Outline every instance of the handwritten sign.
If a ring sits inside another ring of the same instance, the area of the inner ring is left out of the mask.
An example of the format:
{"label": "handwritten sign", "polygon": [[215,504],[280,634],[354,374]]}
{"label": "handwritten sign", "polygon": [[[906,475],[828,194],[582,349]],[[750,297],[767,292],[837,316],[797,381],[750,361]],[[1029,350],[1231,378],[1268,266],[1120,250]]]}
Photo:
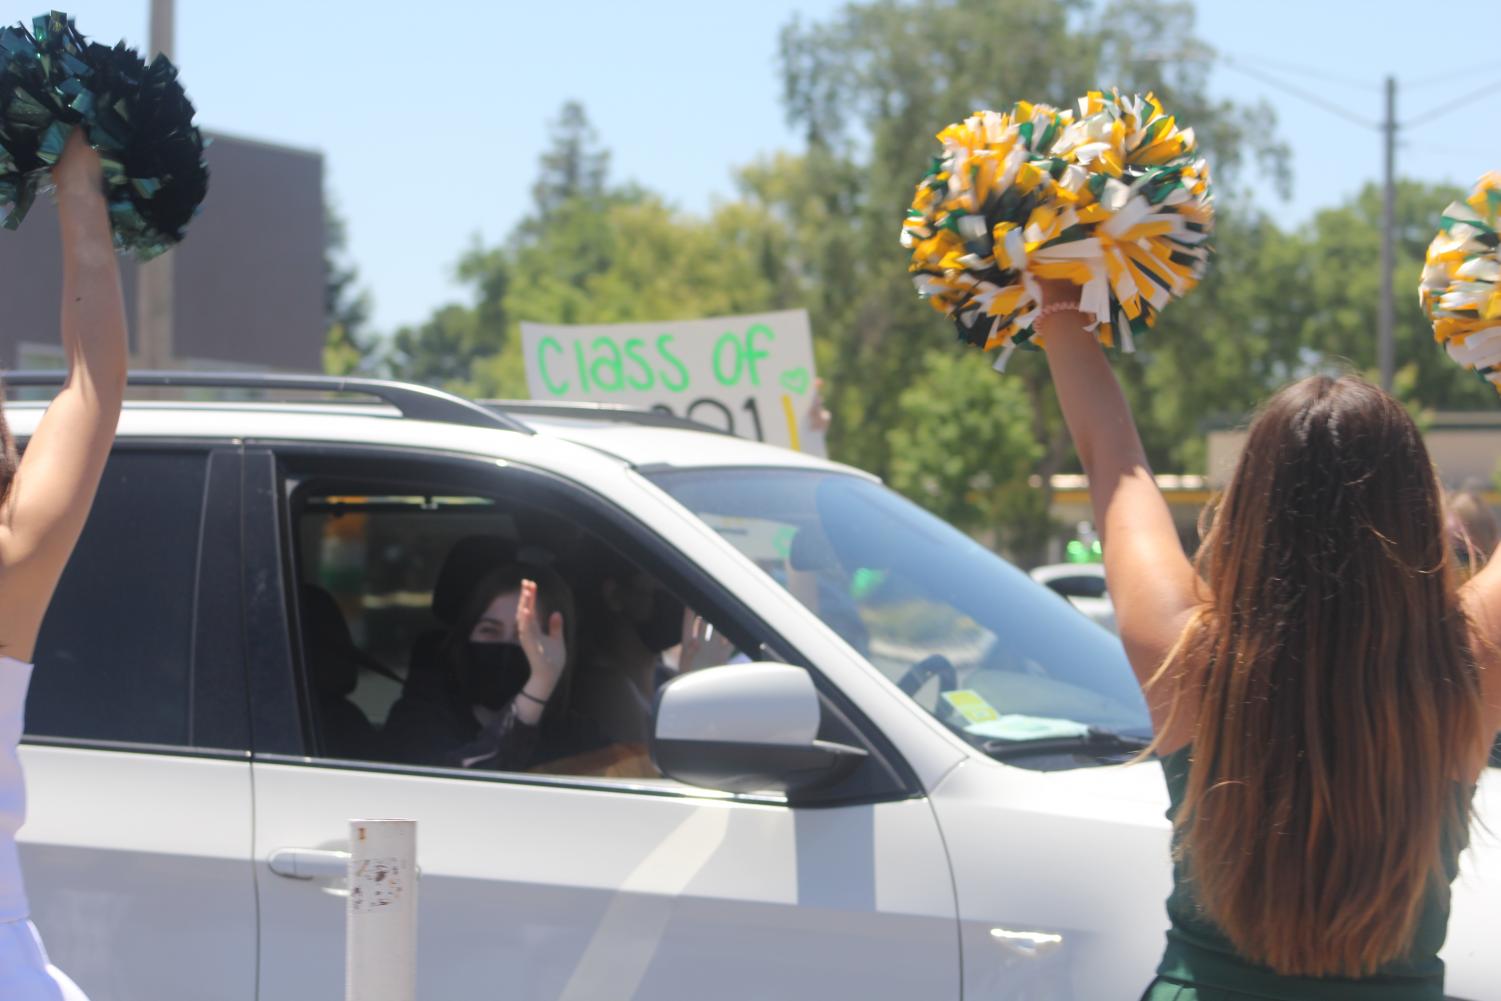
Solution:
{"label": "handwritten sign", "polygon": [[662,323],[564,326],[521,323],[521,330],[529,390],[533,399],[545,401],[587,401],[640,406],[692,419],[740,436],[819,455],[825,454],[823,433],[814,414],[817,399],[811,336],[806,312],[800,310]]}

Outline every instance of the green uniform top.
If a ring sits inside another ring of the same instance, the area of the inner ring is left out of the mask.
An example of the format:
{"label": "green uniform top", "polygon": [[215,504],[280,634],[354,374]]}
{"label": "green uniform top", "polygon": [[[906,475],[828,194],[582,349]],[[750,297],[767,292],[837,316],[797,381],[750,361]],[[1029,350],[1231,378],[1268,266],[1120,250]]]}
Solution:
{"label": "green uniform top", "polygon": [[[1284,976],[1238,955],[1233,945],[1204,912],[1189,874],[1188,861],[1175,851],[1174,886],[1167,903],[1170,925],[1166,950],[1158,971],[1159,977],[1177,983],[1247,994],[1272,1001],[1443,1001],[1444,962],[1437,956],[1445,940],[1450,907],[1450,885],[1458,870],[1458,850],[1442,859],[1447,881],[1434,880],[1418,920],[1412,945],[1406,954],[1369,977],[1358,979]],[[1187,746],[1161,759],[1170,796],[1169,819],[1175,819],[1185,796],[1188,781],[1190,754]],[[1471,796],[1474,788],[1456,785],[1457,795]],[[1180,840],[1175,832],[1175,849]]]}

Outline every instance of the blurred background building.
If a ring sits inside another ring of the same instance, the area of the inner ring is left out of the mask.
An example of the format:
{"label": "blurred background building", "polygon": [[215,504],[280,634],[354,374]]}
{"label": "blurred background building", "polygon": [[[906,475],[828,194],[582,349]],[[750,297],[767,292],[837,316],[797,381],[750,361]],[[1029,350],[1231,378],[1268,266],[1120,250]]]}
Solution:
{"label": "blurred background building", "polygon": [[[210,175],[208,194],[182,245],[143,267],[128,257],[121,260],[133,367],[301,371],[320,371],[324,331],[324,247],[323,160],[319,152],[216,134],[206,152]],[[64,365],[57,325],[61,283],[57,216],[47,198],[40,198],[17,232],[0,231],[0,273],[5,276],[8,296],[0,315],[0,367],[7,369],[56,369]],[[143,324],[141,297],[144,270],[169,268],[160,304]]]}

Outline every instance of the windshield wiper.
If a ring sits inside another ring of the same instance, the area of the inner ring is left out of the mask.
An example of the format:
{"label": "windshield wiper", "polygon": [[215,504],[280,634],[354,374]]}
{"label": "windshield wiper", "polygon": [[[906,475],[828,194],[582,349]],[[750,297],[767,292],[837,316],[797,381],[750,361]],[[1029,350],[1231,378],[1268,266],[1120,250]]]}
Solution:
{"label": "windshield wiper", "polygon": [[1134,737],[1099,728],[1091,727],[1083,734],[1069,736],[1016,740],[996,738],[985,741],[981,746],[987,754],[1000,760],[1056,754],[1071,754],[1106,757],[1139,752],[1151,744],[1150,738]]}

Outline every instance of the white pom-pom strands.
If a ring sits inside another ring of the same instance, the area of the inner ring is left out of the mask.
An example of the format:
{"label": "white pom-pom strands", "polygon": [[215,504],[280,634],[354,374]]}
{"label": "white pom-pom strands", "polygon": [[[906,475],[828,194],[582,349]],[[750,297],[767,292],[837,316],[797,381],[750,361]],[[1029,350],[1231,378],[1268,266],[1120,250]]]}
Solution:
{"label": "white pom-pom strands", "polygon": [[1080,305],[1103,344],[1131,350],[1133,329],[1152,326],[1166,302],[1189,291],[1204,275],[1213,218],[1207,165],[1197,154],[1192,131],[1179,128],[1152,95],[1133,97],[1093,92],[1080,100],[1077,112],[1020,102],[1009,113],[980,112],[938,134],[944,149],[918,187],[902,235],[918,291],[957,323],[961,339],[980,347],[1009,350],[1032,341],[1039,304],[1037,279],[1066,279],[1081,287]]}
{"label": "white pom-pom strands", "polygon": [[1421,305],[1434,326],[1435,338],[1458,364],[1475,371],[1501,392],[1501,234],[1501,171],[1485,174],[1465,201],[1452,203],[1442,214],[1439,231],[1429,248],[1419,290]]}

